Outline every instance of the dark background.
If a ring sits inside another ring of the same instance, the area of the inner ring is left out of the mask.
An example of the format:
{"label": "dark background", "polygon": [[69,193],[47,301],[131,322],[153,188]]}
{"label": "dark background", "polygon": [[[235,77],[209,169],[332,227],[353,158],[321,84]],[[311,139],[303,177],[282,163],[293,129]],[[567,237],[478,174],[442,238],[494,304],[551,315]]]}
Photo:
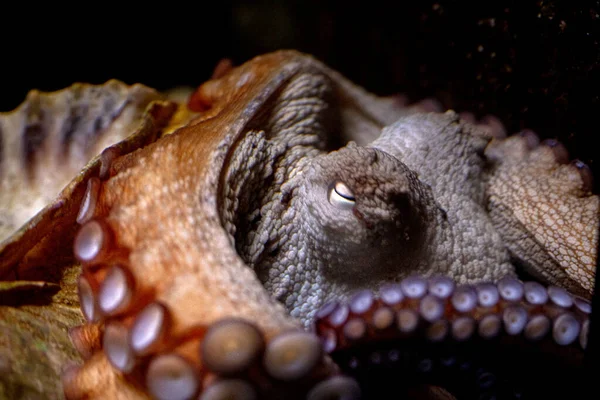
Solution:
{"label": "dark background", "polygon": [[282,48],[293,48],[313,54],[354,81],[379,94],[406,93],[414,101],[433,95],[446,106],[459,111],[470,110],[481,116],[489,113],[499,116],[511,132],[530,127],[544,138],[557,138],[565,144],[573,157],[578,157],[600,174],[595,147],[590,144],[599,131],[600,93],[600,1],[594,1],[405,1],[387,2],[372,0],[355,5],[339,1],[262,1],[253,2],[231,1],[197,4],[192,9],[176,4],[149,4],[133,10],[98,4],[84,10],[48,8],[30,5],[26,9],[4,13],[2,32],[4,53],[0,60],[0,111],[10,110],[21,102],[29,89],[56,90],[77,81],[100,83],[115,77],[129,83],[140,82],[159,89],[180,85],[197,85],[209,78],[214,66],[224,56],[239,64],[256,55]]}

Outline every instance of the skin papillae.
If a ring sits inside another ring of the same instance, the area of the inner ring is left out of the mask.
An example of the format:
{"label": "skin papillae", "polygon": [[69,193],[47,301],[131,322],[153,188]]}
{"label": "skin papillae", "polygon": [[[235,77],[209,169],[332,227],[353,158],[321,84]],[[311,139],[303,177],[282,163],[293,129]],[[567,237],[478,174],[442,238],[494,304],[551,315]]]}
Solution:
{"label": "skin papillae", "polygon": [[[131,305],[115,314],[107,313],[74,336],[74,344],[86,360],[81,368],[66,371],[64,389],[70,398],[147,398],[143,380],[118,373],[100,349],[101,331],[110,323],[130,326],[137,312],[151,300],[159,301],[169,312],[173,337],[199,341],[193,334],[228,316],[252,320],[269,342],[281,332],[310,326],[319,307],[330,300],[345,300],[358,289],[373,289],[408,276],[443,274],[462,284],[492,281],[524,272],[545,283],[563,287],[588,299],[593,288],[599,213],[599,198],[590,192],[589,171],[577,164],[565,164],[556,146],[539,145],[527,134],[495,139],[483,127],[461,120],[455,112],[425,113],[417,107],[405,107],[395,98],[379,98],[356,86],[311,57],[288,50],[258,57],[203,84],[192,96],[192,112],[144,87],[105,87],[106,94],[62,95],[30,101],[13,113],[0,116],[2,193],[0,275],[5,281],[28,282],[19,293],[52,281],[55,285],[41,305],[29,305],[10,317],[25,321],[26,329],[3,324],[2,362],[10,373],[3,391],[22,390],[61,393],[58,377],[67,361],[77,357],[67,351],[66,329],[81,324],[74,287],[79,264],[72,258],[73,240],[79,222],[102,221],[111,237],[103,259],[84,263],[83,277],[100,286],[109,266],[122,265],[133,284]],[[20,368],[39,356],[49,380],[28,385]],[[24,338],[58,344],[49,352],[7,350]],[[202,368],[203,361],[184,344],[166,346]],[[81,219],[80,206],[99,175],[98,188],[92,194],[94,206]],[[13,286],[2,287],[3,298],[19,298]],[[39,337],[40,324],[55,328],[56,334]],[[106,152],[83,165],[105,147],[117,142]],[[16,312],[11,305],[2,306],[3,315]],[[56,165],[56,173],[48,174],[48,165]],[[147,93],[140,101],[136,91]]]}

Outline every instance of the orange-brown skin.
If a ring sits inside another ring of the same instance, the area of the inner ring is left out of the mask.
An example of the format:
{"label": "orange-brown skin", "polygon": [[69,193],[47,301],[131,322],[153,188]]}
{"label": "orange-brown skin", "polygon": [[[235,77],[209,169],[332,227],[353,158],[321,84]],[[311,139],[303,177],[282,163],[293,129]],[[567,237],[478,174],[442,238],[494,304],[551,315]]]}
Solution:
{"label": "orange-brown skin", "polygon": [[[276,66],[282,62],[281,57],[269,57],[265,62],[252,64],[238,69],[223,82],[212,84],[202,94],[210,99],[212,107],[185,128],[131,154],[115,159],[109,170],[109,179],[103,183],[93,217],[106,221],[114,233],[117,247],[126,251],[118,251],[118,256],[105,262],[120,262],[128,267],[138,285],[136,292],[141,299],[151,297],[166,305],[171,312],[173,331],[176,335],[183,337],[224,317],[243,317],[257,324],[268,339],[278,333],[299,326],[286,313],[282,306],[271,299],[251,270],[243,264],[222,228],[217,211],[217,187],[227,150],[236,135],[252,115],[246,106],[252,101],[266,100],[278,70]],[[106,371],[107,363],[102,352],[89,359],[79,372],[69,372],[64,383],[69,397],[76,398],[85,393],[93,399],[98,380],[108,387],[109,393],[121,393],[123,382],[110,371]],[[183,349],[186,358],[200,363],[196,348]],[[97,348],[96,337],[88,336],[77,341],[91,340],[86,347]]]}

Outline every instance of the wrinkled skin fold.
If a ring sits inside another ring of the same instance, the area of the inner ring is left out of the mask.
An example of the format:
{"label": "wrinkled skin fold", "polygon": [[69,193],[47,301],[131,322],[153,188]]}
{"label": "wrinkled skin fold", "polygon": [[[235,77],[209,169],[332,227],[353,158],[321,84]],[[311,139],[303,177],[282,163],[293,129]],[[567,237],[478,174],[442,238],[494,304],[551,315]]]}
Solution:
{"label": "wrinkled skin fold", "polygon": [[[3,322],[2,365],[7,365],[2,390],[9,396],[39,393],[70,398],[219,398],[229,391],[262,398],[323,398],[332,393],[358,398],[360,391],[369,395],[373,354],[385,357],[388,370],[414,377],[425,386],[408,395],[464,398],[509,390],[511,384],[480,386],[470,378],[479,365],[501,382],[507,371],[475,358],[467,372],[452,369],[450,381],[422,371],[423,359],[441,365],[442,360],[468,358],[478,346],[508,348],[516,343],[531,353],[535,367],[565,366],[576,377],[587,340],[589,302],[594,281],[599,198],[591,193],[590,169],[578,162],[570,163],[559,143],[541,143],[532,132],[502,138],[487,126],[463,120],[453,112],[426,112],[420,105],[405,106],[396,99],[375,97],[307,55],[281,51],[256,58],[237,68],[221,68],[192,95],[188,105],[171,101],[148,88],[111,82],[101,87],[77,86],[55,94],[32,94],[20,109],[0,116],[2,202],[0,264],[3,321],[24,321],[16,326]],[[22,369],[38,356],[46,377],[27,382]],[[388,357],[415,342],[416,346],[410,362]],[[47,348],[16,351],[22,342],[36,342]],[[541,282],[523,284],[515,278],[523,272]],[[464,382],[474,389],[460,392],[458,382]]]}

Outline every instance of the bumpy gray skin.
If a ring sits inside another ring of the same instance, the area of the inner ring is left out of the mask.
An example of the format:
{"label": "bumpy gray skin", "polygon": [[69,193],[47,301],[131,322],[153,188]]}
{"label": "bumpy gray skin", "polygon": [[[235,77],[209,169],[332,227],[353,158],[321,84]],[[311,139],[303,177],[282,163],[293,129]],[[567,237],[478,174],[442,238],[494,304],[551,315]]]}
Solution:
{"label": "bumpy gray skin", "polygon": [[[267,290],[287,307],[291,314],[308,324],[319,307],[330,298],[343,299],[358,288],[376,288],[383,283],[400,279],[415,272],[426,275],[444,273],[463,283],[497,279],[515,272],[506,249],[485,210],[485,165],[483,150],[489,140],[470,134],[471,126],[459,120],[455,113],[406,115],[383,130],[379,138],[366,147],[351,142],[337,151],[327,152],[327,147],[335,128],[329,125],[335,118],[330,105],[331,87],[326,77],[308,73],[293,80],[281,93],[274,110],[236,146],[226,172],[221,212],[224,224],[244,261],[254,269]],[[350,207],[335,201],[333,189],[336,183],[343,183],[352,193],[355,203]]]}
{"label": "bumpy gray skin", "polygon": [[384,129],[381,136],[371,146],[395,156],[416,173],[423,184],[430,187],[436,202],[440,208],[444,210],[447,221],[446,226],[436,223],[435,234],[431,247],[426,250],[430,255],[429,265],[439,265],[437,272],[451,276],[460,283],[471,283],[482,280],[496,280],[512,271],[509,254],[501,236],[488,216],[486,195],[487,175],[490,171],[489,165],[482,155],[489,139],[474,135],[474,126],[460,120],[454,112],[448,112],[444,114],[418,114],[404,118]]}

